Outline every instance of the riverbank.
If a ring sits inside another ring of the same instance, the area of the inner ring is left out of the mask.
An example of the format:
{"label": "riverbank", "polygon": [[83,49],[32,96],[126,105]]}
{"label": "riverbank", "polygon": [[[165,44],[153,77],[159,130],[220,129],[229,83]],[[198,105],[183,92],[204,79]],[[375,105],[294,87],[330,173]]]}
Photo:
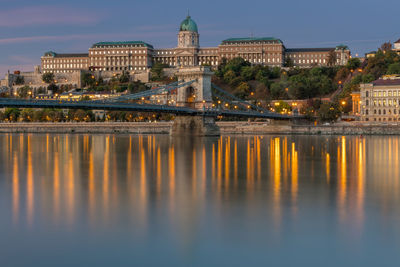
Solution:
{"label": "riverbank", "polygon": [[[286,125],[272,124],[261,122],[218,122],[217,124],[220,128],[221,134],[257,135],[268,134],[318,135],[400,135],[400,124],[373,125],[361,124],[351,124],[313,125]],[[172,122],[135,122],[131,123],[113,122],[94,122],[90,123],[0,123],[0,133],[55,133],[62,134],[66,133],[87,134],[169,134],[170,130],[172,126]]]}

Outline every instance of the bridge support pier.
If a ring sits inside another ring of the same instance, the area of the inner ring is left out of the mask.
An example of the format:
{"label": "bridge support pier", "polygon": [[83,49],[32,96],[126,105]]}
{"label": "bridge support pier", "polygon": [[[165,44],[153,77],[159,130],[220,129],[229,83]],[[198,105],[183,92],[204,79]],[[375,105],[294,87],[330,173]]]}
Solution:
{"label": "bridge support pier", "polygon": [[219,127],[215,123],[215,117],[197,116],[177,116],[174,121],[174,123],[171,129],[171,135],[174,136],[220,136],[220,131]]}

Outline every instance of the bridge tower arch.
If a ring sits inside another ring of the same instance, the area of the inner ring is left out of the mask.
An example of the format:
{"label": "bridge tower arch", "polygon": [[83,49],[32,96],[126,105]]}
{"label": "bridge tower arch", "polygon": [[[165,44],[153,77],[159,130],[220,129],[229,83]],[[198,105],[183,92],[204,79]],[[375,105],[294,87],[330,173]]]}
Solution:
{"label": "bridge tower arch", "polygon": [[188,67],[180,68],[176,74],[178,81],[189,82],[195,80],[192,84],[185,87],[181,87],[177,89],[177,106],[185,106],[193,108],[200,110],[211,108],[212,104],[211,79],[213,73],[208,67],[200,66],[194,67]]}
{"label": "bridge tower arch", "polygon": [[[178,81],[187,82],[196,81],[185,87],[179,87],[177,90],[177,105],[196,109],[200,111],[204,111],[212,107],[212,102],[211,79],[213,73],[208,67],[200,66],[193,67],[186,67],[180,68],[176,74]],[[171,135],[217,136],[220,135],[220,129],[215,123],[215,118],[211,116],[207,116],[203,115],[189,116],[177,116],[174,121],[171,131]]]}

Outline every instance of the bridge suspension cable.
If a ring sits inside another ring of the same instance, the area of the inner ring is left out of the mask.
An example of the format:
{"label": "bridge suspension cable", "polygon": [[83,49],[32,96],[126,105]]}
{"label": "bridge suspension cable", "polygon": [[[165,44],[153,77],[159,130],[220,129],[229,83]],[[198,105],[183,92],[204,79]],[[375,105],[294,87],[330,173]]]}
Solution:
{"label": "bridge suspension cable", "polygon": [[153,95],[163,94],[161,93],[169,92],[178,88],[187,86],[197,81],[198,80],[193,80],[188,82],[182,83],[182,81],[175,82],[158,88],[152,89],[137,93],[133,94],[124,95],[111,99],[111,101],[117,102],[115,101],[135,100],[140,99],[145,97],[149,97]]}
{"label": "bridge suspension cable", "polygon": [[[249,108],[247,107],[250,107],[254,109],[258,112],[263,113],[271,113],[267,110],[252,104],[246,101],[241,99],[226,91],[214,84],[212,84],[212,88],[214,88],[217,96],[221,98],[223,94],[225,101],[229,102],[233,104],[242,105],[248,110]],[[227,98],[233,99],[231,101],[227,100]]]}
{"label": "bridge suspension cable", "polygon": [[0,95],[1,93],[5,93],[10,89],[8,87],[2,86],[4,87],[0,87]]}

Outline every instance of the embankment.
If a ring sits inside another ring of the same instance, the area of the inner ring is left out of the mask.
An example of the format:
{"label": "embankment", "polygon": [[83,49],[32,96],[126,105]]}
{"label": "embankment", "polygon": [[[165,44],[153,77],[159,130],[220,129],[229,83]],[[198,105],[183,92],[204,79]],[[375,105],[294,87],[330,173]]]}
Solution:
{"label": "embankment", "polygon": [[[278,125],[259,122],[217,122],[222,134],[256,135],[271,134],[318,135],[400,135],[400,124],[373,125],[353,124],[341,125],[343,124],[323,125],[314,126],[312,125]],[[141,122],[132,123],[112,122],[95,122],[91,123],[0,123],[0,133],[51,133],[62,134],[66,133],[85,134],[169,134],[170,130],[172,126],[172,122],[159,122],[155,123]]]}

